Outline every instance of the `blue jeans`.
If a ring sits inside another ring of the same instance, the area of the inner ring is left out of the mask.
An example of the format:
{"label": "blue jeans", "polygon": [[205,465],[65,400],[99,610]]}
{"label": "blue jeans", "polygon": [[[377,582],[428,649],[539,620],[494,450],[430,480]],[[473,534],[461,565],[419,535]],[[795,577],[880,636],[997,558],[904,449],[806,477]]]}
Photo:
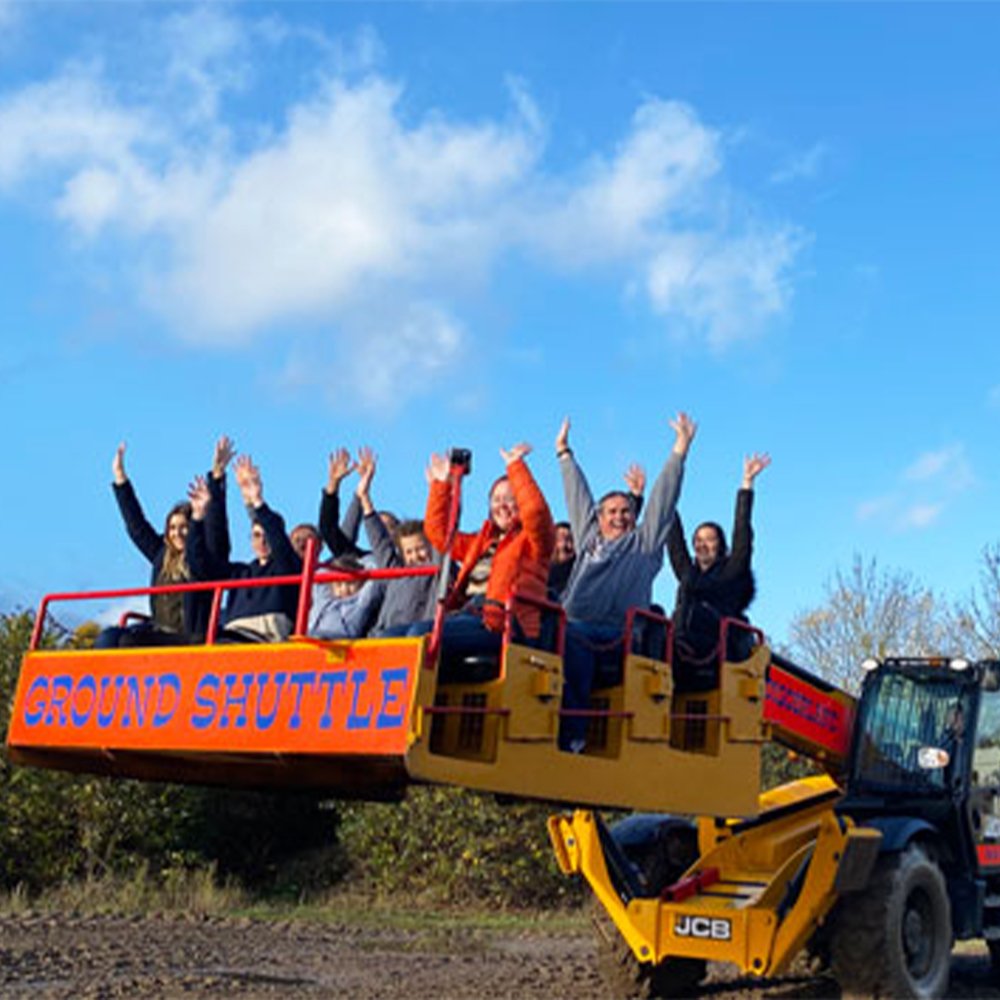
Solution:
{"label": "blue jeans", "polygon": [[[617,655],[621,655],[622,628],[577,621],[569,621],[566,626],[564,657],[564,683],[562,708],[573,710],[587,710],[590,706],[590,694],[598,655],[617,642]],[[559,748],[565,750],[585,739],[589,721],[588,716],[564,716],[559,727]]]}
{"label": "blue jeans", "polygon": [[[446,649],[450,656],[458,658],[489,653],[499,653],[502,643],[502,633],[489,630],[484,626],[481,616],[464,612],[459,612],[445,617],[442,634],[442,649]],[[433,628],[433,619],[412,624],[406,632],[407,636],[422,636],[430,633]]]}

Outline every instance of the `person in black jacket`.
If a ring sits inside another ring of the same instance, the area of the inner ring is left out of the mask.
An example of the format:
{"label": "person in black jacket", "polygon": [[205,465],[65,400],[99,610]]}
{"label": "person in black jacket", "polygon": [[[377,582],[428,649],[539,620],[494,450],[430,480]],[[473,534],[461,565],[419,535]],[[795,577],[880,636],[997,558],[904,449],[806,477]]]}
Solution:
{"label": "person in black jacket", "polygon": [[[129,537],[151,564],[151,587],[187,582],[200,577],[192,573],[185,556],[185,544],[191,516],[191,503],[176,503],[168,513],[163,534],[158,533],[146,518],[132,484],[125,471],[125,442],[116,449],[112,465],[114,494]],[[95,642],[96,648],[106,648],[182,644],[201,641],[204,637],[210,612],[211,596],[206,593],[151,594],[151,616],[149,620],[127,627],[116,626],[104,629]],[[234,452],[231,440],[224,435],[217,441],[207,488],[215,495],[224,496],[225,472]],[[224,526],[214,522],[209,525],[207,543],[213,551],[228,549],[228,536],[224,534]]]}
{"label": "person in black jacket", "polygon": [[[292,546],[282,517],[264,502],[260,472],[248,455],[240,455],[234,467],[244,504],[255,513],[250,541],[256,558],[249,562],[229,562],[227,552],[223,559],[210,548],[208,527],[213,516],[226,520],[224,501],[221,508],[203,480],[196,480],[189,493],[193,509],[186,544],[186,557],[194,573],[201,579],[237,579],[278,577],[301,574],[303,562]],[[281,641],[288,637],[292,629],[298,590],[293,584],[231,589],[222,619],[225,629],[218,637],[224,641]]]}
{"label": "person in black jacket", "polygon": [[[698,665],[710,659],[714,662],[719,639],[719,626],[722,618],[735,618],[746,621],[746,610],[755,596],[755,583],[751,567],[753,536],[751,518],[754,480],[771,462],[768,454],[753,454],[745,460],[742,483],[737,495],[731,549],[727,546],[725,532],[716,522],[704,522],[696,528],[692,540],[694,556],[688,551],[679,514],[675,514],[667,539],[667,547],[672,567],[678,582],[676,605],[674,614],[675,650],[681,664]],[[742,657],[746,651],[745,637],[733,632],[730,655]]]}

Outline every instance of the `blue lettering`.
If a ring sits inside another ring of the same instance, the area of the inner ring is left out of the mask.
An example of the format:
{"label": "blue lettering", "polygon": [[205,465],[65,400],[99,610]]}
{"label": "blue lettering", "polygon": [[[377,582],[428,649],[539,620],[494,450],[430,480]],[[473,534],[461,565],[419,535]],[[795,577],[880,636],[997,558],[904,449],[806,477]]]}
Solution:
{"label": "blue lettering", "polygon": [[[46,698],[48,691],[48,677],[40,676],[33,681],[26,692],[24,716],[25,724],[29,726],[35,726],[41,721],[46,709]],[[35,694],[39,695],[38,707],[33,711],[29,707]]]}
{"label": "blue lettering", "polygon": [[[398,728],[403,724],[404,716],[404,707],[401,701],[402,691],[409,671],[404,667],[383,670],[381,678],[383,691],[381,708],[376,720],[376,728]],[[393,685],[399,685],[400,690],[394,690]]]}
{"label": "blue lettering", "polygon": [[49,706],[49,711],[45,718],[46,725],[51,725],[56,721],[58,712],[58,721],[60,726],[65,726],[67,722],[66,715],[66,702],[72,692],[73,681],[71,676],[64,675],[53,678]]}
{"label": "blue lettering", "polygon": [[332,716],[331,705],[335,691],[338,686],[346,685],[347,673],[343,670],[337,671],[328,671],[320,674],[320,682],[321,690],[326,685],[327,693],[323,714],[320,720],[319,727],[324,730],[332,727]]}
{"label": "blue lettering", "polygon": [[233,721],[236,728],[245,728],[247,723],[247,706],[250,690],[253,680],[253,674],[242,675],[243,695],[234,695],[232,691],[238,681],[237,675],[231,674],[224,678],[226,690],[219,721],[219,729],[226,728],[229,723],[228,711],[231,706],[238,708],[240,712]]}
{"label": "blue lettering", "polygon": [[289,720],[289,729],[298,729],[301,725],[300,709],[304,686],[308,684],[311,688],[315,683],[316,676],[314,671],[309,671],[291,674],[290,681],[292,685],[298,688],[296,695],[292,714]]}
{"label": "blue lettering", "polygon": [[369,705],[367,714],[363,716],[358,714],[358,705],[361,688],[368,678],[368,670],[357,670],[352,677],[353,690],[352,706],[346,724],[347,730],[367,729],[371,727],[372,706]]}
{"label": "blue lettering", "polygon": [[273,706],[270,713],[265,714],[262,707],[267,683],[270,675],[266,673],[258,674],[257,679],[259,691],[256,707],[256,714],[255,718],[256,728],[261,731],[268,729],[273,723],[277,714],[283,689],[288,676],[283,672],[279,672],[274,675],[275,692]]}
{"label": "blue lettering", "polygon": [[99,728],[108,728],[114,718],[117,708],[119,693],[124,681],[121,676],[113,677],[114,691],[114,698],[108,711],[102,710],[106,700],[105,696],[107,689],[112,684],[112,678],[102,677],[100,683],[100,694],[97,719]]}
{"label": "blue lettering", "polygon": [[[89,720],[97,699],[97,687],[95,679],[91,676],[84,676],[78,681],[70,712],[73,724],[78,727],[84,726]],[[85,691],[90,691],[90,699],[85,711],[78,709],[80,693]]]}
{"label": "blue lettering", "polygon": [[144,700],[140,700],[139,677],[126,677],[126,701],[121,723],[123,727],[131,726],[132,722],[130,711],[134,714],[136,725],[140,727],[144,726],[146,715],[148,711],[151,693],[156,679],[150,675],[144,678],[145,694]]}
{"label": "blue lettering", "polygon": [[[163,674],[159,679],[160,684],[155,714],[152,719],[152,726],[157,729],[167,724],[173,717],[179,704],[181,693],[181,684],[178,676],[173,673]],[[169,690],[174,692],[172,704],[165,708],[164,704],[165,696]]]}
{"label": "blue lettering", "polygon": [[[206,729],[213,724],[216,711],[216,705],[213,699],[219,688],[219,680],[217,676],[212,674],[207,674],[200,678],[195,690],[195,701],[199,710],[204,709],[204,714],[197,710],[191,717],[191,725],[198,729]],[[203,693],[203,689],[213,688],[215,692],[210,696]]]}

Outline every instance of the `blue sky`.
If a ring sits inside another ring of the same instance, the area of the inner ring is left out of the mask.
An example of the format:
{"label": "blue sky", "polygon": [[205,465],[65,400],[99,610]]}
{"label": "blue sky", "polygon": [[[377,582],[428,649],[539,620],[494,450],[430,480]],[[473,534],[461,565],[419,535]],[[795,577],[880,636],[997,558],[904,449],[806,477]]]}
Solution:
{"label": "blue sky", "polygon": [[[946,596],[961,597],[975,582],[982,547],[997,538],[1000,405],[1000,64],[995,57],[1000,11],[995,5],[364,4],[22,4],[0,0],[0,413],[6,432],[0,608],[32,605],[44,591],[145,584],[148,570],[125,538],[108,486],[114,445],[128,441],[128,472],[157,524],[225,431],[261,463],[267,499],[292,522],[315,518],[329,449],[371,443],[380,455],[376,502],[406,515],[422,512],[426,455],[458,443],[475,451],[466,523],[480,517],[484,493],[501,467],[497,448],[525,439],[557,517],[565,512],[551,443],[563,415],[572,415],[574,447],[597,492],[614,486],[633,459],[655,474],[670,447],[669,416],[684,408],[700,422],[680,505],[686,521],[729,520],[744,454],[767,449],[775,463],[758,481],[755,620],[780,641],[793,615],[821,601],[824,582],[857,552],[914,574]],[[657,594],[671,604],[673,585],[664,573]]]}

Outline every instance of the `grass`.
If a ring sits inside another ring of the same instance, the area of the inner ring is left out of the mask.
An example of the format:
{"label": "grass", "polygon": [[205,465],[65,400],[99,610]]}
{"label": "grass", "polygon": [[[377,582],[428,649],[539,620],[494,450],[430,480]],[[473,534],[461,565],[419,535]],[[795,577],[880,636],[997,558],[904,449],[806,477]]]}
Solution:
{"label": "grass", "polygon": [[0,895],[0,915],[16,916],[32,913],[71,913],[79,915],[127,915],[178,914],[280,921],[292,920],[421,933],[432,937],[445,936],[456,930],[511,933],[560,934],[586,931],[590,923],[581,909],[565,909],[548,911],[507,909],[487,906],[449,906],[412,894],[373,897],[346,890],[331,892],[312,900],[256,899],[232,884],[220,884],[212,868],[170,870],[155,878],[143,867],[130,876],[110,875],[76,880],[31,897],[21,886]]}

